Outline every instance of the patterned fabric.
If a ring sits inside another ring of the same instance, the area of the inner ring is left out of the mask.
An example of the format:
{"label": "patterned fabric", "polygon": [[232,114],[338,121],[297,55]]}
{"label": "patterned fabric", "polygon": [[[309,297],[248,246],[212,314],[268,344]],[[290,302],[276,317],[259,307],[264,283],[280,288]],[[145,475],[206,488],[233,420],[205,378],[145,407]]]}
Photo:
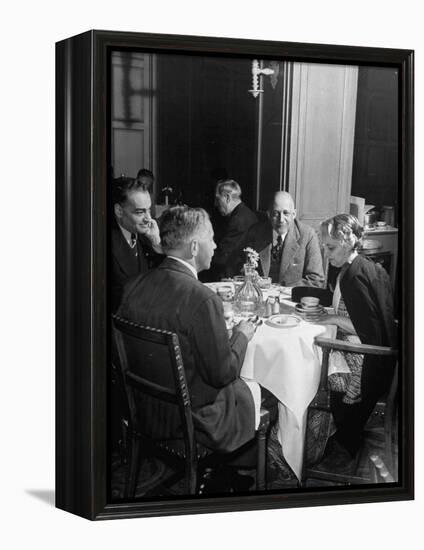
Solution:
{"label": "patterned fabric", "polygon": [[283,244],[281,235],[278,235],[276,244],[272,246],[271,254],[272,260],[276,260],[280,261],[282,252],[282,246]]}
{"label": "patterned fabric", "polygon": [[308,420],[306,430],[304,456],[304,462],[306,466],[311,466],[320,462],[323,457],[326,447],[328,439],[335,433],[336,429],[332,413],[329,411],[317,410],[309,409],[308,416]]}
{"label": "patterned fabric", "polygon": [[270,264],[269,275],[271,278],[273,283],[279,283],[280,269],[281,260],[283,248],[283,243],[281,235],[278,235],[276,244],[272,246],[271,253],[271,260]]}
{"label": "patterned fabric", "polygon": [[[345,393],[343,400],[344,403],[349,404],[359,403],[361,400],[361,384],[362,368],[364,356],[362,355],[345,352],[333,351],[330,356],[330,361],[336,361],[341,359],[345,361],[350,370],[350,373],[335,373],[329,376],[329,386],[332,391]],[[340,329],[337,330],[337,339],[352,343],[360,343],[358,336],[346,333]],[[341,295],[336,311],[338,315],[349,317],[347,310]]]}
{"label": "patterned fabric", "polygon": [[138,256],[137,246],[137,238],[136,234],[132,233],[131,232],[131,237],[130,246],[133,251],[133,252],[136,257]]}

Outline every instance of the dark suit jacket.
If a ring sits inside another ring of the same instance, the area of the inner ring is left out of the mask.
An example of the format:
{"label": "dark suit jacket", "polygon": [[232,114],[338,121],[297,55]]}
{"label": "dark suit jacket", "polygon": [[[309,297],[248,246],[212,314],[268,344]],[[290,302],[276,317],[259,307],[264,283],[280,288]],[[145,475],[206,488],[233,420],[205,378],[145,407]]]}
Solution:
{"label": "dark suit jacket", "polygon": [[[359,255],[354,259],[352,263],[342,274],[340,280],[340,290],[352,323],[362,343],[396,347],[392,291],[388,275],[382,266],[376,264],[366,257]],[[336,437],[352,453],[356,452],[361,443],[361,435],[364,426],[380,396],[388,390],[393,376],[395,359],[390,357],[365,356],[362,368],[361,383],[361,402],[352,405],[343,403],[341,393],[331,392],[331,406],[334,419],[338,429]]]}
{"label": "dark suit jacket", "polygon": [[249,388],[239,377],[247,346],[247,338],[241,333],[237,333],[229,342],[221,301],[215,293],[198,281],[185,265],[167,257],[159,267],[138,278],[126,288],[119,314],[123,317],[145,325],[176,332],[179,338],[184,365],[194,413],[194,423],[198,441],[213,449],[228,452],[233,451],[253,438],[255,433],[254,403]]}
{"label": "dark suit jacket", "polygon": [[231,213],[226,221],[221,239],[218,243],[212,261],[212,271],[214,280],[218,280],[224,277],[231,277],[239,274],[244,261],[243,249],[246,245],[247,233],[250,227],[254,225],[258,220],[256,214],[249,209],[242,201]]}
{"label": "dark suit jacket", "polygon": [[[281,260],[279,278],[279,283],[285,286],[309,285],[321,287],[324,283],[324,276],[321,251],[317,235],[313,228],[294,219],[294,223],[289,230],[285,238]],[[260,267],[264,276],[268,276],[270,268],[273,233],[272,225],[269,220],[263,220],[249,230],[248,245],[260,253]]]}
{"label": "dark suit jacket", "polygon": [[136,259],[133,253],[117,223],[114,221],[111,231],[111,249],[110,272],[111,281],[110,285],[111,293],[111,302],[112,312],[116,311],[121,301],[124,285],[133,278],[140,274],[146,273],[151,268],[160,262],[161,256],[153,251],[148,241],[139,235],[137,241],[137,249],[138,255]]}
{"label": "dark suit jacket", "polygon": [[358,255],[342,275],[340,282],[340,290],[353,325],[362,343],[383,346],[396,347],[394,326],[393,297],[389,276],[383,267],[362,255]]}
{"label": "dark suit jacket", "polygon": [[[362,255],[358,255],[342,275],[340,281],[340,290],[351,320],[362,343],[374,345],[396,347],[396,336],[393,307],[393,296],[389,276],[383,267]],[[362,393],[366,394],[370,391],[376,391],[381,394],[386,390],[391,379],[393,365],[391,359],[371,356],[367,356],[364,360],[362,375]]]}

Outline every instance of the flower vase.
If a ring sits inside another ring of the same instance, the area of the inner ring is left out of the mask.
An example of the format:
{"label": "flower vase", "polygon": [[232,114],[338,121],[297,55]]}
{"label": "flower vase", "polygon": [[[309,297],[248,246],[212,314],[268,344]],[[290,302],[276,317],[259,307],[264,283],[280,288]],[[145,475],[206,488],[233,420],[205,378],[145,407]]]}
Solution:
{"label": "flower vase", "polygon": [[260,315],[262,311],[263,295],[258,283],[258,274],[255,268],[248,264],[244,264],[245,281],[237,291],[234,300],[234,311],[236,315],[247,318],[256,315]]}

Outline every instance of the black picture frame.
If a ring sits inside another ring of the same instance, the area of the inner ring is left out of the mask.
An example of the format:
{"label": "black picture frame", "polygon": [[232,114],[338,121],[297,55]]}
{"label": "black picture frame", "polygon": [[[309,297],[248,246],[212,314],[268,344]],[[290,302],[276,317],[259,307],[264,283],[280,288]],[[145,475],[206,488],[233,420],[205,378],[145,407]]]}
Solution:
{"label": "black picture frame", "polygon": [[[118,518],[266,509],[371,502],[406,500],[414,498],[413,407],[414,403],[413,362],[413,281],[414,220],[413,213],[414,143],[414,122],[413,51],[407,50],[200,37],[101,31],[93,30],[56,43],[56,361],[56,507],[92,520]],[[401,373],[399,482],[395,484],[327,490],[295,490],[281,494],[261,494],[239,497],[192,498],[111,504],[107,497],[107,364],[108,342],[107,276],[107,135],[107,73],[108,51],[120,48],[142,48],[148,51],[239,55],[284,58],[294,61],[372,65],[397,68],[399,72],[399,213],[402,229],[400,236],[400,349]]]}

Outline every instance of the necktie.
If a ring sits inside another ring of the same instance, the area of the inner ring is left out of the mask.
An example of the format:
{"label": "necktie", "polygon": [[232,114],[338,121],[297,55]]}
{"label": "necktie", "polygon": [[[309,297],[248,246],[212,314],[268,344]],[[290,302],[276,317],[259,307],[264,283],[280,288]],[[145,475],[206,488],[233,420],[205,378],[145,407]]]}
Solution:
{"label": "necktie", "polygon": [[271,252],[272,260],[278,260],[281,255],[282,247],[283,244],[281,235],[278,235],[276,244],[274,245],[273,246]]}
{"label": "necktie", "polygon": [[134,252],[135,256],[137,256],[138,255],[136,246],[137,242],[137,239],[136,234],[132,233],[131,232],[131,237],[130,244],[131,248]]}

